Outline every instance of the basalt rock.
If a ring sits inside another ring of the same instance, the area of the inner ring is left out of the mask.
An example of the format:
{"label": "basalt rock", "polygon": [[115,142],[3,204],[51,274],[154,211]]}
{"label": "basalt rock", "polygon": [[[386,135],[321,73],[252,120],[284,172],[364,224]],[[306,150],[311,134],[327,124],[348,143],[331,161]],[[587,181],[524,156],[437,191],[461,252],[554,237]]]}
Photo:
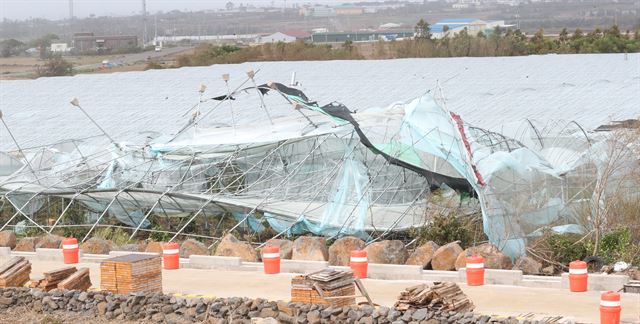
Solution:
{"label": "basalt rock", "polygon": [[369,245],[365,248],[370,263],[389,264],[403,264],[407,261],[408,254],[403,242],[398,240],[383,240],[385,241],[376,242]]}
{"label": "basalt rock", "polygon": [[356,237],[351,236],[347,236],[339,239],[334,242],[330,247],[328,251],[329,255],[329,264],[336,266],[348,266],[350,263],[350,259],[351,251],[364,249],[365,245],[364,241]]}
{"label": "basalt rock", "polygon": [[249,262],[254,262],[258,261],[258,254],[256,250],[247,242],[241,241],[236,238],[231,234],[227,234],[220,242],[217,247],[214,255],[219,256],[229,256],[240,257],[242,261]]}
{"label": "basalt rock", "polygon": [[294,241],[293,246],[292,260],[322,261],[327,261],[328,257],[328,251],[324,237],[306,236],[301,236]]}

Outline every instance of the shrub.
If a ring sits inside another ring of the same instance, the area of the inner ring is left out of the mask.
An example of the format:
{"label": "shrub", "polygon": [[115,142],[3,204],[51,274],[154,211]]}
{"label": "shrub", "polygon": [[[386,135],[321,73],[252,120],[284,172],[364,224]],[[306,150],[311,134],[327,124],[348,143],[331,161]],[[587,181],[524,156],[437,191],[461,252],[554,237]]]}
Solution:
{"label": "shrub", "polygon": [[547,235],[545,239],[548,245],[551,255],[550,259],[567,266],[571,262],[577,260],[581,260],[590,255],[590,253],[583,239],[583,235],[573,234],[554,234],[556,233]]}
{"label": "shrub", "polygon": [[145,70],[156,69],[164,69],[167,67],[162,64],[156,61],[150,61],[146,64],[145,69]]}
{"label": "shrub", "polygon": [[[601,240],[597,255],[607,263],[610,264],[620,261],[624,261],[636,265],[640,265],[640,245],[634,244],[631,231],[628,227],[622,227],[614,229],[614,230],[604,234]],[[586,244],[588,249],[592,248],[593,244],[591,241]]]}
{"label": "shrub", "polygon": [[93,237],[101,238],[103,239],[112,241],[115,245],[121,246],[127,243],[129,239],[129,235],[124,229],[115,227],[102,227],[104,228],[96,229],[93,234]]}
{"label": "shrub", "polygon": [[36,68],[36,72],[39,77],[64,76],[71,75],[73,74],[73,64],[65,60],[60,56],[54,56],[46,60],[43,66],[38,65]]}
{"label": "shrub", "polygon": [[439,245],[443,245],[455,241],[460,241],[460,245],[464,248],[471,246],[480,241],[486,241],[487,239],[482,229],[480,215],[466,216],[459,216],[454,213],[447,213],[445,214],[438,214],[434,216],[431,223],[420,228],[416,234],[419,245],[428,241],[433,241]]}

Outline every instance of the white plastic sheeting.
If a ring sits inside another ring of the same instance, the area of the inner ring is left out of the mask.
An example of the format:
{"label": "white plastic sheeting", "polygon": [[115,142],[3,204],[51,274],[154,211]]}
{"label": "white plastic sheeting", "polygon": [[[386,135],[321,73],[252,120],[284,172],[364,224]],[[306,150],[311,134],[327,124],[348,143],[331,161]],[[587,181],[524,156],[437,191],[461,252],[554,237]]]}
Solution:
{"label": "white plastic sheeting", "polygon": [[[101,135],[97,129],[88,125],[85,117],[68,102],[76,96],[85,110],[118,141],[142,142],[152,132],[167,134],[176,132],[187,121],[183,114],[198,102],[200,83],[208,86],[205,97],[227,93],[220,75],[230,73],[232,89],[242,83],[249,68],[257,71],[256,82],[289,80],[294,71],[308,97],[324,102],[339,101],[354,111],[387,106],[396,101],[417,97],[434,88],[438,81],[445,90],[448,109],[461,115],[467,122],[514,137],[509,128],[510,123],[519,124],[525,118],[542,121],[556,120],[576,121],[588,130],[610,121],[637,117],[639,103],[637,94],[640,90],[640,54],[555,55],[511,57],[413,59],[368,61],[255,62],[242,64],[106,74],[87,74],[70,77],[41,78],[34,80],[0,81],[0,109],[23,147],[46,145],[59,141]],[[248,104],[234,104],[237,122],[242,125],[257,122],[265,126],[269,123],[261,110],[258,94],[250,94]],[[290,116],[290,105],[265,95],[272,116]],[[215,122],[230,124],[229,106],[225,102],[215,114]],[[4,129],[0,129],[0,150],[13,149],[14,145]],[[201,105],[202,112],[206,112],[214,105],[209,102]]]}

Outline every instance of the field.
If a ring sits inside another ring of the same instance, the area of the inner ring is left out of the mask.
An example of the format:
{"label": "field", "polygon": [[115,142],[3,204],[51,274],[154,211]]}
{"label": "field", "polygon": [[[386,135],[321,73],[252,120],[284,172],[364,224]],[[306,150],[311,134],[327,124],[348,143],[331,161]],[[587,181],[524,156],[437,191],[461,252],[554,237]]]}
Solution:
{"label": "field", "polygon": [[[135,71],[140,71],[145,69],[147,60],[173,61],[176,55],[189,51],[191,48],[184,47],[166,48],[161,52],[155,52],[151,51],[147,52],[129,54],[109,55],[74,55],[64,56],[64,59],[73,64],[75,73],[105,73]],[[35,56],[21,56],[17,57],[0,58],[0,79],[8,80],[11,79],[28,79],[37,77],[36,70],[38,65],[43,65],[45,61]],[[102,62],[106,60],[112,64],[107,68],[102,67]]]}

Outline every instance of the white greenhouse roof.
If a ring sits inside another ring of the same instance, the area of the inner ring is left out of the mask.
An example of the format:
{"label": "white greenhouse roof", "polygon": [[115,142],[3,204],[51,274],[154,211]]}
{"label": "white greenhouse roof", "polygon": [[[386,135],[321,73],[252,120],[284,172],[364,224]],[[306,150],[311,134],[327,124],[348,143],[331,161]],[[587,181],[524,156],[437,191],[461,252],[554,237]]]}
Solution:
{"label": "white greenhouse roof", "polygon": [[[560,120],[574,120],[589,130],[613,120],[636,118],[640,115],[640,54],[600,54],[596,55],[555,55],[516,57],[407,59],[396,60],[265,62],[106,74],[86,74],[69,77],[42,78],[34,80],[0,81],[0,107],[7,123],[20,144],[25,147],[44,145],[64,140],[89,137],[101,133],[68,101],[77,96],[83,108],[117,141],[138,140],[141,131],[173,133],[185,125],[190,115],[183,115],[197,103],[200,84],[207,84],[205,98],[226,94],[226,88],[221,78],[223,72],[231,75],[230,86],[232,90],[246,80],[246,72],[251,69],[260,70],[255,79],[259,83],[273,81],[289,84],[292,72],[296,72],[300,87],[311,100],[316,100],[322,105],[336,100],[355,110],[386,106],[396,101],[407,101],[428,91],[434,91],[439,81],[447,101],[447,108],[459,114],[464,120],[477,126],[499,131],[504,125],[530,119],[539,121]],[[241,123],[263,123],[268,121],[260,107],[257,94],[249,100],[232,102]],[[267,103],[273,117],[290,114],[291,106],[283,104],[270,94]],[[228,102],[224,102],[212,117],[212,121],[228,121]],[[0,150],[12,149],[14,145],[3,126],[0,130]],[[209,101],[201,106],[203,114],[217,103]]]}

